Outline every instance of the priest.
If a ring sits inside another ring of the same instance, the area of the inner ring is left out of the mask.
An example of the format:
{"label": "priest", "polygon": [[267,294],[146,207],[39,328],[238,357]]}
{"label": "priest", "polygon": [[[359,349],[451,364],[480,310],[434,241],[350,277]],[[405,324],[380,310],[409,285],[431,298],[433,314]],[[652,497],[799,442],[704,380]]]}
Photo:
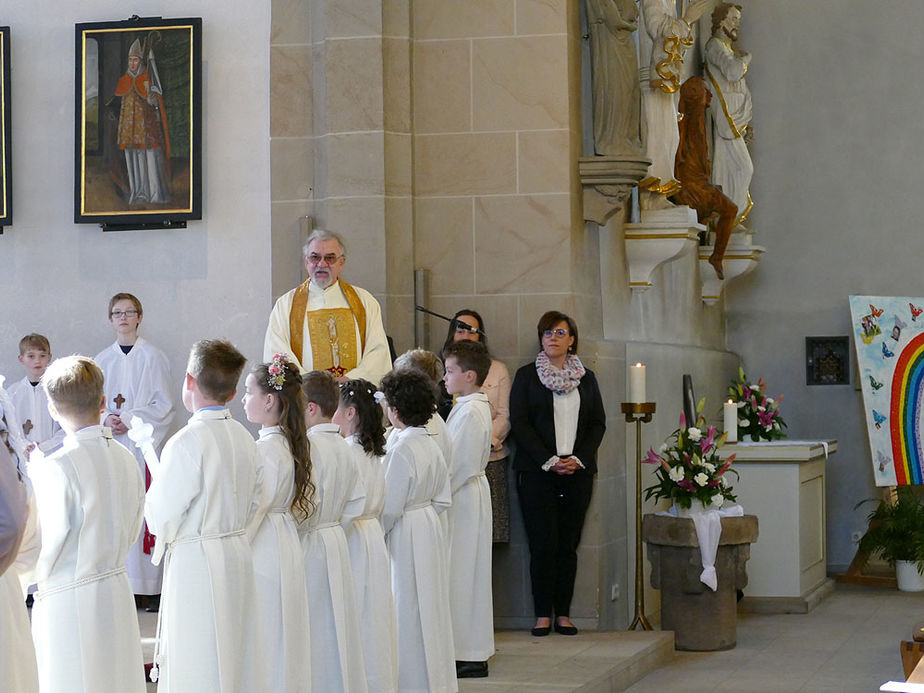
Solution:
{"label": "priest", "polygon": [[264,343],[264,361],[270,361],[275,353],[286,353],[290,361],[304,373],[313,370],[328,370],[340,381],[363,378],[377,384],[391,368],[390,353],[382,321],[380,304],[368,291],[350,285],[339,278],[346,262],[346,247],[340,235],[317,228],[309,236],[303,249],[304,260],[309,279],[277,300],[270,316]]}

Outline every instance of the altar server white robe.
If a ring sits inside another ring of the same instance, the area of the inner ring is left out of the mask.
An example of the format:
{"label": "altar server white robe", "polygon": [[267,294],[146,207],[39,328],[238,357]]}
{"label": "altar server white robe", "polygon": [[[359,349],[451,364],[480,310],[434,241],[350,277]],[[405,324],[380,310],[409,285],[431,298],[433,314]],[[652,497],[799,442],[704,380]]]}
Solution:
{"label": "altar server white robe", "polygon": [[492,431],[491,407],[483,391],[458,397],[446,423],[452,444],[452,504],[447,513],[450,526],[450,600],[456,661],[485,661],[494,654],[492,579],[492,531],[493,523],[490,490],[485,473],[491,449]]}
{"label": "altar server white robe", "polygon": [[159,667],[158,693],[257,691],[263,678],[260,670],[266,657],[256,617],[252,551],[246,536],[246,526],[255,513],[261,490],[256,467],[256,445],[249,432],[224,409],[200,409],[166,444],[146,498],[144,515],[157,538],[153,559],[159,562],[165,556],[164,580],[158,626],[160,640],[154,663]]}
{"label": "altar server white robe", "polygon": [[[171,378],[168,359],[161,350],[139,337],[129,353],[125,355],[116,341],[93,358],[104,373],[104,391],[106,398],[106,408],[103,419],[111,414],[118,414],[125,425],[129,427],[132,416],[137,416],[154,428],[152,436],[155,449],[159,452],[174,416],[173,392],[178,388]],[[132,546],[127,561],[128,574],[134,594],[151,595],[161,593],[162,568],[152,563],[153,538],[148,536],[148,552],[144,551],[145,537],[142,531]],[[146,465],[141,452],[124,433],[114,437],[135,455],[141,474],[145,475]]]}
{"label": "altar server white robe", "polygon": [[7,392],[14,407],[19,423],[22,434],[26,440],[32,443],[36,443],[38,448],[44,453],[48,453],[56,449],[62,444],[65,434],[59,423],[52,418],[47,407],[47,398],[43,388],[39,385],[33,386],[29,379],[25,377],[7,388]]}
{"label": "altar server white robe", "polygon": [[35,572],[38,588],[32,613],[32,629],[41,693],[56,692],[66,693],[110,691],[145,692],[145,686],[139,628],[134,601],[125,568],[126,556],[141,527],[144,489],[135,458],[124,447],[112,439],[107,428],[92,425],[66,437],[62,448],[46,459],[31,459],[29,467],[41,531],[41,548]]}
{"label": "altar server white robe", "polygon": [[395,693],[398,689],[397,637],[394,602],[391,590],[390,564],[380,517],[384,503],[384,468],[381,457],[365,452],[354,435],[346,439],[350,446],[365,489],[365,504],[361,515],[352,524],[346,533],[353,575],[354,591],[359,619],[368,688],[370,693]]}
{"label": "altar server white robe", "polygon": [[305,670],[305,659],[310,649],[309,622],[305,570],[296,524],[290,508],[295,490],[294,463],[288,442],[280,426],[262,428],[257,443],[257,463],[262,482],[262,492],[257,510],[248,527],[253,556],[256,593],[257,617],[260,621],[266,659],[263,674],[267,677],[260,689],[277,693],[299,692],[304,693],[311,691],[311,681]]}
{"label": "altar server white robe", "polygon": [[438,447],[424,427],[408,427],[394,430],[389,439],[385,463],[385,497],[382,520],[391,561],[393,593],[396,607],[399,667],[399,690],[403,693],[440,693],[457,691],[450,611],[448,602],[447,549],[437,513],[445,511],[451,505],[451,493],[446,466]]}
{"label": "altar server white robe", "polygon": [[367,689],[358,614],[356,608],[350,559],[345,530],[363,512],[365,493],[350,447],[340,435],[339,425],[328,423],[313,426],[308,433],[312,462],[312,480],[315,486],[315,511],[299,528],[306,572],[310,621],[312,686],[315,692],[342,691],[353,693],[365,693]]}

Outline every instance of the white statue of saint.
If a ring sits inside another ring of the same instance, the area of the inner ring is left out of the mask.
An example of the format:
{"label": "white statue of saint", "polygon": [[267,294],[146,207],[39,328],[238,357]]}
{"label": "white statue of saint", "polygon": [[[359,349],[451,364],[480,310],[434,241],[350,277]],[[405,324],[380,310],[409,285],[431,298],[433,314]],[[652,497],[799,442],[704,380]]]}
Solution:
{"label": "white statue of saint", "polygon": [[652,161],[647,178],[639,184],[643,194],[640,200],[643,208],[670,206],[665,197],[678,191],[679,185],[674,176],[674,162],[679,140],[677,101],[677,92],[681,83],[684,54],[693,43],[692,25],[711,8],[714,0],[689,0],[681,17],[677,16],[676,0],[640,0],[640,8],[647,40],[640,42],[642,69],[642,97],[647,127],[647,155]]}
{"label": "white statue of saint", "polygon": [[751,58],[750,54],[735,47],[741,18],[741,5],[723,2],[714,9],[712,16],[712,35],[705,47],[705,64],[706,80],[712,92],[713,132],[712,182],[722,188],[724,194],[736,204],[739,210],[736,224],[743,224],[752,208],[749,187],[753,172],[753,166],[748,147],[751,137],[752,102],[745,78]]}

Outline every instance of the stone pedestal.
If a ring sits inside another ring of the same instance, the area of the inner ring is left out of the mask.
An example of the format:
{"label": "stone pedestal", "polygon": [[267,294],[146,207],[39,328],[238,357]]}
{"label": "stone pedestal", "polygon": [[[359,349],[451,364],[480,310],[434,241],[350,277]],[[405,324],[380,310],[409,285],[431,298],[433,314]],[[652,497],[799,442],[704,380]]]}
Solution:
{"label": "stone pedestal", "polygon": [[646,514],[643,520],[643,540],[647,543],[652,587],[661,590],[661,628],[675,631],[675,646],[677,650],[708,651],[731,649],[736,645],[736,591],[747,586],[746,563],[750,554],[750,545],[758,537],[758,521],[756,516],[722,518],[722,532],[715,562],[718,584],[715,593],[698,579],[703,570],[697,537],[692,519]]}

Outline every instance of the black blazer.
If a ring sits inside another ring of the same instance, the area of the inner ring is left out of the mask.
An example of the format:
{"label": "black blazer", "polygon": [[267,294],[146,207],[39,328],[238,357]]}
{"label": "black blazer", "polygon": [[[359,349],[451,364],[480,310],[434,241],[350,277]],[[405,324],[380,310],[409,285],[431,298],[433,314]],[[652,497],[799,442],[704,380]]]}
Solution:
{"label": "black blazer", "polygon": [[[516,449],[513,466],[515,471],[541,471],[541,466],[556,453],[553,401],[553,393],[540,382],[534,361],[523,366],[516,373],[510,394],[510,412],[511,432],[516,442]],[[605,415],[602,399],[594,373],[588,369],[578,385],[580,404],[575,443],[572,452],[584,465],[588,474],[597,473],[596,453],[605,432]]]}

